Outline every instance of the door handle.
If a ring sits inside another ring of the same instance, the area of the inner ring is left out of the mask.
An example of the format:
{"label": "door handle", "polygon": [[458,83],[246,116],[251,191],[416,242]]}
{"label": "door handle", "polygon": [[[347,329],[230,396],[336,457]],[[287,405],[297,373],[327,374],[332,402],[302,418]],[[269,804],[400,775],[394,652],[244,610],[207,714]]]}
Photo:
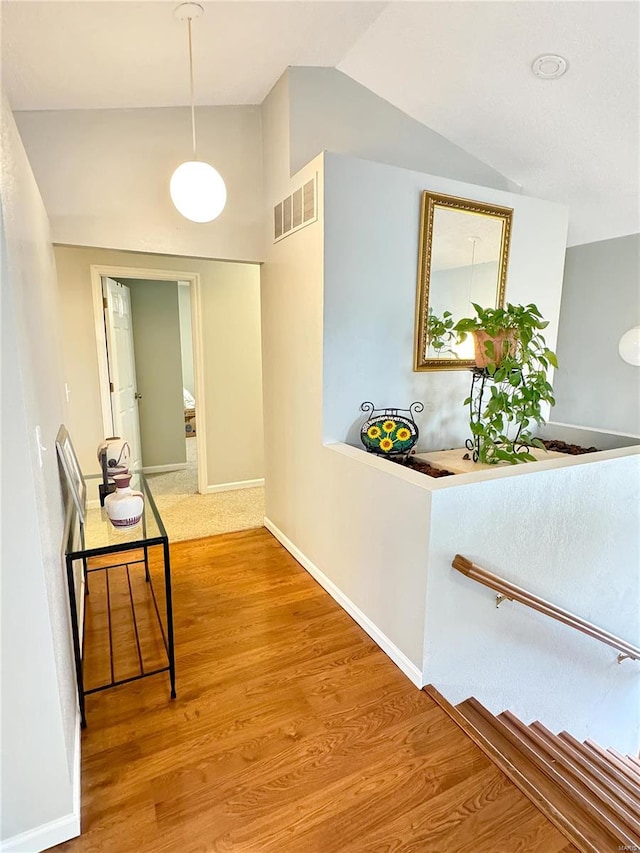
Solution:
{"label": "door handle", "polygon": [[142,397],[143,395],[137,392],[135,392],[134,397],[134,399],[138,400],[142,399]]}

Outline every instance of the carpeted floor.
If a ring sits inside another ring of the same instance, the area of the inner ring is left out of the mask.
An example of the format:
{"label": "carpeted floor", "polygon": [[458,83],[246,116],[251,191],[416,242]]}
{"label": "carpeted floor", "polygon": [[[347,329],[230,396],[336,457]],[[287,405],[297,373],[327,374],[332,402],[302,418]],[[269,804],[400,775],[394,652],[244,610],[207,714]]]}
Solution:
{"label": "carpeted floor", "polygon": [[[264,487],[236,490],[202,495],[197,493],[196,439],[187,439],[187,469],[147,475],[151,490],[171,542],[188,540],[236,531],[262,527],[264,518]],[[110,541],[119,534],[109,524],[110,529],[104,531]],[[88,514],[101,513],[100,509],[89,509]],[[91,542],[92,547],[105,543]]]}
{"label": "carpeted floor", "polygon": [[147,478],[155,498],[161,495],[194,495],[198,493],[197,456],[197,443],[195,437],[186,439],[186,459],[187,465],[185,469],[161,473],[147,474]]}
{"label": "carpeted floor", "polygon": [[196,494],[179,495],[165,494],[156,494],[152,484],[152,490],[170,541],[180,541],[210,536],[229,532],[262,527],[264,519],[264,487],[222,492],[204,495]]}
{"label": "carpeted floor", "polygon": [[263,527],[264,515],[264,488],[245,489],[202,495],[197,493],[197,443],[195,438],[186,438],[187,468],[182,470],[148,475],[148,480],[170,540],[181,541],[247,529]]}

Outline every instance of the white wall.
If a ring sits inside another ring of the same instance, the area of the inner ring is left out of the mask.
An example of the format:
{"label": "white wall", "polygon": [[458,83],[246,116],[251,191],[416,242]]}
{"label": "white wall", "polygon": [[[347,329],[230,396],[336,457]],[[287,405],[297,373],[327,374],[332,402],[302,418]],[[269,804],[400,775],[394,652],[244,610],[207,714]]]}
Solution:
{"label": "white wall", "polygon": [[189,286],[179,282],[178,285],[180,336],[183,387],[187,390],[195,397],[195,386],[193,356],[193,339],[191,321],[191,302]]}
{"label": "white wall", "polygon": [[260,269],[257,265],[214,263],[204,282],[202,299],[206,393],[206,433],[209,485],[218,486],[263,479],[264,473],[262,367],[260,313]]}
{"label": "white wall", "polygon": [[613,430],[640,436],[640,368],[624,362],[618,354],[618,340],[629,329],[640,324],[640,233],[629,236],[572,247],[567,252],[560,323],[558,354],[561,370],[556,381],[557,403],[552,416],[557,421],[605,430]]}
{"label": "white wall", "polygon": [[[55,268],[47,218],[7,103],[3,97],[1,150],[2,252],[2,513],[1,562],[2,782],[1,836],[4,849],[35,852],[79,834],[79,724],[69,625],[66,578],[62,564],[63,508],[54,439],[65,417],[59,342],[59,319]],[[39,464],[35,441],[35,427],[40,426],[43,464]]]}
{"label": "white wall", "polygon": [[[207,438],[208,484],[212,486],[249,479],[260,479],[263,475],[263,439],[260,383],[259,266],[168,256],[159,256],[99,249],[56,246],[55,251],[58,274],[63,327],[63,345],[65,378],[71,393],[68,414],[68,426],[78,453],[80,463],[85,473],[98,471],[95,450],[103,435],[90,273],[90,265],[163,270],[199,274],[202,288],[202,309],[204,321],[204,347],[207,417],[209,424]],[[212,421],[222,412],[244,413],[235,424],[233,447],[241,449],[231,454],[227,445],[220,444],[220,431]],[[225,340],[230,348],[228,352],[220,344]],[[237,337],[228,339],[232,328]]]}
{"label": "white wall", "polygon": [[[428,494],[413,483],[391,482],[379,514],[368,498],[382,491],[387,480],[384,473],[338,456],[322,444],[323,255],[323,157],[318,157],[291,180],[281,160],[286,149],[282,134],[286,126],[286,88],[281,80],[263,107],[263,126],[265,130],[265,178],[269,191],[265,199],[267,228],[271,222],[270,205],[317,172],[319,183],[319,221],[269,246],[261,274],[265,443],[266,524],[363,625],[417,684],[421,677],[425,582],[424,561],[427,545]],[[397,538],[399,529],[415,528],[418,541]]]}
{"label": "white wall", "polygon": [[509,708],[527,723],[537,718],[553,731],[566,729],[581,740],[588,737],[626,753],[637,754],[640,746],[640,670],[637,661],[616,662],[617,651],[519,604],[506,602],[495,608],[495,593],[451,569],[451,560],[457,552],[497,574],[635,644],[640,646],[640,541],[638,537],[638,508],[640,504],[640,455],[614,459],[583,458],[579,464],[496,479],[456,486],[449,477],[432,496],[428,566],[424,676],[425,683],[434,683],[453,704],[473,695],[495,714]]}
{"label": "white wall", "polygon": [[414,327],[421,192],[427,190],[506,206],[514,209],[506,299],[514,304],[535,302],[550,325],[544,332],[549,347],[556,347],[568,213],[566,207],[549,202],[327,152],[325,170],[324,431],[326,441],[348,441],[359,446],[360,403],[368,399],[378,407],[407,408],[415,399],[425,402],[425,411],[418,419],[421,450],[462,446],[468,435],[467,409],[462,405],[470,385],[469,370],[413,372]]}
{"label": "white wall", "polygon": [[237,107],[197,107],[198,154],[217,168],[227,184],[228,202],[220,217],[207,225],[189,222],[174,209],[169,196],[169,179],[178,164],[191,158],[190,114],[187,108],[21,112],[15,116],[50,219],[54,242],[74,245],[97,246],[167,254],[252,261],[262,259],[260,211],[262,189],[260,107],[245,106]]}
{"label": "white wall", "polygon": [[368,89],[336,69],[320,67],[292,67],[286,72],[290,104],[289,130],[290,134],[290,173],[295,173],[323,150],[346,154],[393,165],[517,192],[520,187],[500,173],[428,127],[417,121]]}

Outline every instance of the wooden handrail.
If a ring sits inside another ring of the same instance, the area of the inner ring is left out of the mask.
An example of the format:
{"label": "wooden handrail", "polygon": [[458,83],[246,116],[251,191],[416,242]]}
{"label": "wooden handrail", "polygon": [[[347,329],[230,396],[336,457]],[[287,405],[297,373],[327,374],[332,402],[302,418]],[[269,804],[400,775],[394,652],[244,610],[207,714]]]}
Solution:
{"label": "wooden handrail", "polygon": [[618,662],[628,658],[640,661],[640,648],[618,637],[514,584],[484,569],[461,555],[457,554],[452,561],[452,567],[472,579],[490,588],[504,598],[517,601],[531,608],[594,638],[616,649],[619,653]]}

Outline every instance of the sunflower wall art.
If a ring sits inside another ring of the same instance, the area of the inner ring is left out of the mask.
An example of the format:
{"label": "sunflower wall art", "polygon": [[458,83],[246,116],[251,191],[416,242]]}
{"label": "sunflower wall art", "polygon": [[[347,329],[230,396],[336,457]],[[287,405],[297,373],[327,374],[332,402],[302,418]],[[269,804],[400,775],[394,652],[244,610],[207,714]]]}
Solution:
{"label": "sunflower wall art", "polygon": [[424,408],[423,403],[417,402],[412,403],[408,409],[400,409],[392,408],[376,409],[372,402],[364,402],[360,407],[362,411],[368,414],[367,420],[362,424],[360,433],[362,442],[366,450],[381,455],[389,455],[408,454],[417,442],[419,435],[418,428],[413,418],[414,413],[422,412]]}

